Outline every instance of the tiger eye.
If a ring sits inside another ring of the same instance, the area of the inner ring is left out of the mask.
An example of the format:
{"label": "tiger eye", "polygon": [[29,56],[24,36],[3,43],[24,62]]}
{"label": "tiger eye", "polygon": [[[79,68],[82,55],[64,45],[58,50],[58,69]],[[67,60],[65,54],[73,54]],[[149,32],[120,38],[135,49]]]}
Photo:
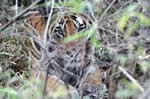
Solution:
{"label": "tiger eye", "polygon": [[91,24],[92,24],[92,21],[89,20],[88,22]]}
{"label": "tiger eye", "polygon": [[77,17],[73,15],[71,15],[71,18],[75,20],[77,19]]}
{"label": "tiger eye", "polygon": [[59,26],[57,26],[56,28],[55,26],[54,33],[56,33],[56,36],[60,38],[63,38],[64,37],[64,33],[61,27]]}
{"label": "tiger eye", "polygon": [[69,55],[71,54],[71,51],[66,51],[66,54]]}
{"label": "tiger eye", "polygon": [[53,46],[49,46],[48,48],[48,52],[53,52],[55,50]]}

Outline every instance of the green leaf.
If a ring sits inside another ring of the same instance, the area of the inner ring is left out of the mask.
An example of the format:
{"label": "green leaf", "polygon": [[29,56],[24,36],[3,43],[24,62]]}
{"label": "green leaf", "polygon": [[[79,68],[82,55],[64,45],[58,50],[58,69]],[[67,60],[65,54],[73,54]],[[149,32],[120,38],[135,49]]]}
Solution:
{"label": "green leaf", "polygon": [[126,98],[134,95],[135,93],[128,89],[122,89],[118,91],[117,90],[116,97],[123,99],[127,99]]}
{"label": "green leaf", "polygon": [[14,89],[7,87],[5,88],[0,88],[0,93],[8,93],[10,99],[16,99],[17,97],[17,93]]}
{"label": "green leaf", "polygon": [[127,32],[129,35],[135,31],[140,25],[140,21],[138,19],[132,26],[128,28]]}
{"label": "green leaf", "polygon": [[95,34],[92,34],[91,38],[91,42],[94,48],[98,49],[100,44],[98,40],[96,39]]}
{"label": "green leaf", "polygon": [[14,55],[7,52],[0,52],[0,55],[3,55],[14,56]]}
{"label": "green leaf", "polygon": [[146,72],[150,69],[150,62],[145,60],[146,61],[142,61],[140,64],[141,66],[143,71]]}
{"label": "green leaf", "polygon": [[119,27],[122,31],[123,30],[127,22],[130,17],[131,16],[128,15],[124,16],[120,19],[119,23]]}
{"label": "green leaf", "polygon": [[140,13],[138,13],[138,17],[139,17],[141,23],[146,26],[150,26],[150,18],[147,17]]}
{"label": "green leaf", "polygon": [[139,6],[139,4],[132,4],[134,5],[130,5],[126,8],[124,10],[122,14],[122,16],[119,21],[118,25],[121,30],[123,30],[130,17],[135,16],[136,16],[137,12],[136,14],[137,11],[135,11]]}
{"label": "green leaf", "polygon": [[80,38],[85,37],[87,35],[88,31],[83,31],[85,32],[79,32],[71,36],[64,38],[64,42],[68,42],[79,39]]}
{"label": "green leaf", "polygon": [[58,5],[61,6],[67,6],[72,7],[72,11],[80,11],[81,10],[81,6],[82,0],[70,0],[68,1],[59,3]]}

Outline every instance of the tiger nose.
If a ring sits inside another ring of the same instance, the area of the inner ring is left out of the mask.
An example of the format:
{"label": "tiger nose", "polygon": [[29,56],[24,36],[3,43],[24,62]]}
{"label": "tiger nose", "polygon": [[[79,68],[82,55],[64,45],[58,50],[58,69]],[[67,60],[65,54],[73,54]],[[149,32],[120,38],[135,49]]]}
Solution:
{"label": "tiger nose", "polygon": [[69,21],[67,21],[66,24],[65,31],[67,35],[65,36],[70,36],[76,33],[77,31],[76,27],[75,27],[73,22]]}

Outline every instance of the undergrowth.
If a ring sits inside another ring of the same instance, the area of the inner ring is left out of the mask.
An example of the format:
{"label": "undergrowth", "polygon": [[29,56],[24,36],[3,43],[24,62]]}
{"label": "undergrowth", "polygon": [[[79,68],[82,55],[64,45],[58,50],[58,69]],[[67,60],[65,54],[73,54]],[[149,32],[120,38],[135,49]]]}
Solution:
{"label": "undergrowth", "polygon": [[[83,32],[79,33],[68,38],[65,38],[65,42],[75,40],[89,36],[91,43],[96,50],[98,55],[95,60],[99,68],[104,70],[103,74],[105,75],[103,78],[103,82],[107,87],[107,94],[109,99],[150,99],[150,77],[149,73],[150,69],[150,14],[149,5],[147,8],[146,4],[149,3],[150,4],[148,0],[109,0],[69,0],[63,0],[63,2],[55,2],[54,7],[67,8],[74,12],[88,12],[94,21],[93,26],[90,30]],[[25,99],[29,98],[38,99],[45,98],[49,99],[54,98],[69,98],[65,96],[66,90],[62,87],[58,88],[55,93],[50,93],[47,97],[43,97],[43,82],[38,79],[29,79],[30,77],[29,68],[30,70],[30,58],[25,51],[30,49],[29,47],[25,46],[26,40],[32,36],[24,33],[22,29],[23,22],[22,18],[16,20],[2,31],[1,32],[1,28],[15,17],[15,15],[19,14],[36,0],[2,0],[0,2],[0,99]],[[53,2],[46,0],[32,7],[34,8],[43,7],[50,7]],[[73,99],[79,99],[80,97],[76,94],[70,92]],[[84,97],[85,99],[89,99],[89,97]],[[14,2],[18,1],[18,5]],[[60,0],[54,0],[57,1],[62,1]],[[17,7],[17,9],[14,8]]]}

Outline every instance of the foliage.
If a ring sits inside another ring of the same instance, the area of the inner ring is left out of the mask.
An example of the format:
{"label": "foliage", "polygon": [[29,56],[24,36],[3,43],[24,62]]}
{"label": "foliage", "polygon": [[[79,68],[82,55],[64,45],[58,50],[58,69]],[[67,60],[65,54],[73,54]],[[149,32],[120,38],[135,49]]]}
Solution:
{"label": "foliage", "polygon": [[[71,12],[83,12],[89,11],[90,15],[93,19],[93,25],[89,30],[80,32],[64,39],[64,42],[68,42],[84,38],[89,39],[90,37],[90,42],[96,50],[97,58],[99,58],[94,60],[98,63],[97,65],[100,69],[104,66],[105,67],[111,67],[102,73],[104,81],[103,83],[109,85],[108,92],[108,96],[118,99],[128,99],[145,98],[144,96],[146,92],[149,92],[149,85],[150,55],[149,35],[150,31],[150,20],[149,16],[145,15],[143,11],[149,11],[141,5],[140,0],[136,2],[132,0],[117,1],[113,3],[111,7],[108,9],[112,2],[108,0],[109,1],[101,0],[86,1],[80,0],[63,0],[64,2],[55,3],[54,7],[66,7],[71,8]],[[27,38],[31,38],[21,35],[22,37],[18,36],[19,32],[24,33],[21,27],[22,19],[20,18],[0,33],[0,98],[11,99],[26,99],[28,98],[39,99],[43,98],[42,92],[43,82],[39,80],[29,80],[28,78],[30,74],[28,72],[30,57],[27,57],[22,49],[31,49],[27,47],[22,48]],[[11,9],[15,6],[15,1],[5,0],[0,0],[0,27],[8,22],[12,18],[11,14],[16,11]],[[62,96],[65,99],[65,90],[63,87],[59,87],[55,93],[47,95],[48,99],[60,97]],[[21,0],[18,6],[19,8],[19,12],[21,12],[27,7],[35,1],[33,0],[23,0],[27,2],[26,4]],[[51,7],[51,1],[43,2],[33,7],[33,8],[46,7]],[[77,99],[81,97],[75,94],[71,94],[73,97],[73,99]],[[20,71],[19,66],[23,65],[24,69]],[[87,95],[84,99],[90,99]],[[104,7],[102,8],[98,5],[103,5]],[[17,35],[10,35],[9,33],[16,34]],[[7,10],[4,5],[8,6]],[[6,33],[5,37],[2,33]],[[106,50],[101,51],[103,48]],[[140,89],[143,88],[144,92]],[[14,67],[19,69],[14,69]],[[118,68],[120,67],[124,70]],[[18,63],[21,62],[22,64]],[[2,20],[5,19],[5,21]]]}

